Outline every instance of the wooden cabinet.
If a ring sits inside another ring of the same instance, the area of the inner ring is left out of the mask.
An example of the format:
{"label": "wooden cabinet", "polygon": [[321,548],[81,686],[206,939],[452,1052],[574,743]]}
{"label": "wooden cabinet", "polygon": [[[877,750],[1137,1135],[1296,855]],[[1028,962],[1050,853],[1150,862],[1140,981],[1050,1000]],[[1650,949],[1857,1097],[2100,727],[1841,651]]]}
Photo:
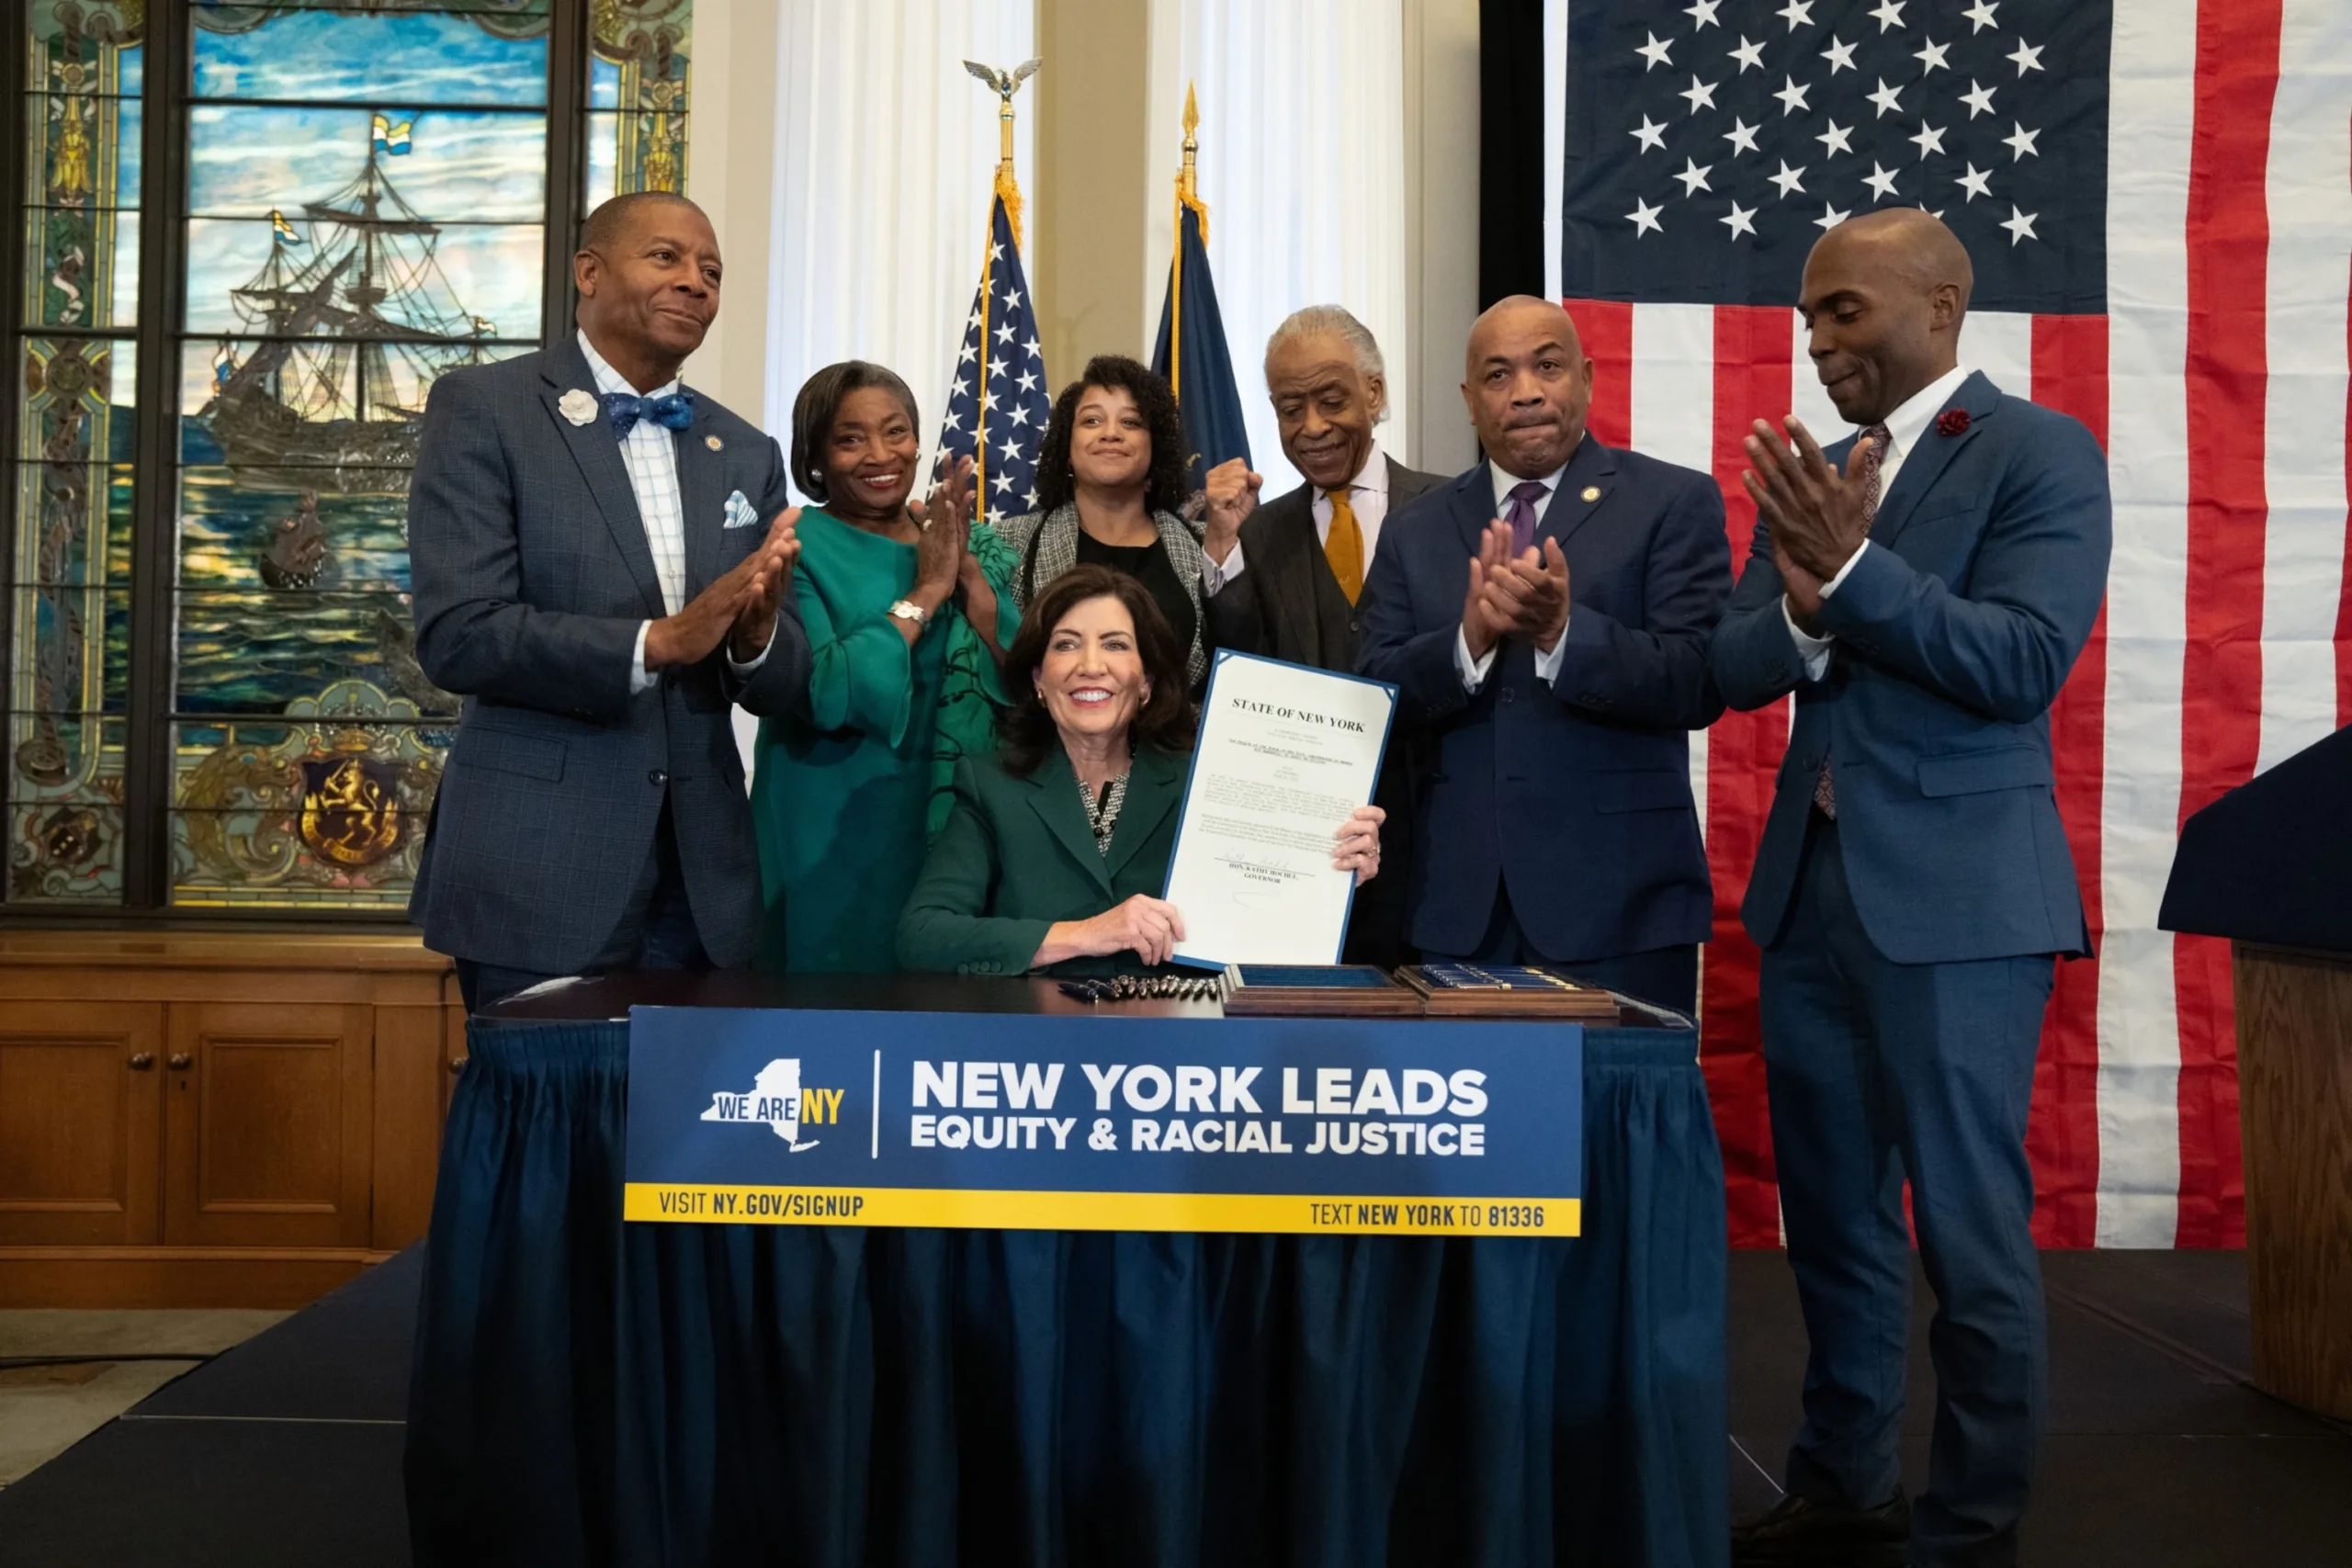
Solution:
{"label": "wooden cabinet", "polygon": [[410,937],[212,931],[169,934],[0,931],[0,1306],[299,1304],[424,1235],[453,1062],[463,1057],[463,1014],[448,964]]}
{"label": "wooden cabinet", "polygon": [[164,1068],[164,1010],[161,1005],[18,1000],[0,1010],[0,1245],[136,1245],[158,1240],[158,1117]]}

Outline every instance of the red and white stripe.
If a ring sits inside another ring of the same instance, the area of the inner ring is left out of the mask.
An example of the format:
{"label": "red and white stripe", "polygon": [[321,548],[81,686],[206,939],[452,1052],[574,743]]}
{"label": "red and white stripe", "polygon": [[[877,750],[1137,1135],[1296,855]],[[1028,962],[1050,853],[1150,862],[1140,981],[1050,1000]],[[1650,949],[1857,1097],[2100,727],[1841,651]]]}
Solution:
{"label": "red and white stripe", "polygon": [[[2160,932],[2154,922],[2182,819],[2352,717],[2352,29],[2335,0],[2137,0],[2117,6],[2112,54],[2107,317],[1972,314],[1961,355],[2003,389],[2078,417],[2109,449],[2117,536],[2106,608],[2052,716],[2058,794],[2099,956],[2062,965],[2045,1024],[2030,1135],[2045,1246],[2231,1246],[2244,1238],[2234,1034],[2226,942]],[[1713,473],[1724,487],[1735,568],[1744,566],[1754,514],[1737,480],[1747,422],[1794,412],[1826,434],[1845,431],[1817,388],[1792,310],[1568,300],[1599,371],[1590,424],[1600,439]],[[1757,954],[1736,918],[1790,723],[1786,701],[1758,715],[1729,715],[1692,744],[1692,778],[1715,877],[1716,923],[1702,962],[1702,1052],[1725,1154],[1735,1241],[1770,1246],[1779,1231],[1755,1009]]]}

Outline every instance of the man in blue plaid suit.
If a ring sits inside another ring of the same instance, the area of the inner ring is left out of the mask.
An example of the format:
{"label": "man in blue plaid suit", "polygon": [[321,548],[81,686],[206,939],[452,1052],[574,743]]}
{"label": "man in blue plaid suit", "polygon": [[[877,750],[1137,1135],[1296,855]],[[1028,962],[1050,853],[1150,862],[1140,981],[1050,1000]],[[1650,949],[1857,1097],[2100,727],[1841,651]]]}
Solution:
{"label": "man in blue plaid suit", "polygon": [[804,688],[810,653],[787,586],[797,547],[777,443],[677,380],[680,365],[702,342],[718,308],[721,261],[707,218],[684,197],[647,192],[609,200],[589,218],[575,261],[578,333],[535,355],[450,372],[434,384],[427,404],[409,508],[417,656],[431,680],[467,701],[439,792],[410,908],[431,948],[454,956],[469,1009],[547,979],[616,968],[732,966],[752,955],[759,911],[757,862],[730,710],[781,713]]}

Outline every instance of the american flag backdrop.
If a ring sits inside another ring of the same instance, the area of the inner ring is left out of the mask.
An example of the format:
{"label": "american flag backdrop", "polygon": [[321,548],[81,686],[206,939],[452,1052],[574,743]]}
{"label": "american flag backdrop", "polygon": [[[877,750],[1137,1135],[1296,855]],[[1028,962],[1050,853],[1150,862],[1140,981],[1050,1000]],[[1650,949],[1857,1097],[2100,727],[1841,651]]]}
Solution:
{"label": "american flag backdrop", "polygon": [[[1735,562],[1744,563],[1755,513],[1737,480],[1747,422],[1795,411],[1826,439],[1848,433],[1817,387],[1792,306],[1805,250],[1830,221],[1887,204],[1937,210],[1972,252],[1977,282],[1960,355],[2001,387],[2080,418],[2109,451],[2117,534],[2106,609],[2052,714],[2058,794],[2099,954],[2061,965],[2044,1029],[2030,1138],[2044,1246],[2220,1246],[2244,1242],[2234,1034],[2227,943],[2154,929],[2179,823],[2218,795],[2352,719],[2352,597],[2347,597],[2348,302],[2352,302],[2352,10],[2323,0],[1549,0],[1546,102],[1526,122],[1545,141],[1559,288],[1599,367],[1591,426],[1601,439],[1714,473],[1724,488]],[[1734,1240],[1770,1245],[1778,1205],[1757,1035],[1757,955],[1736,917],[1788,730],[1787,701],[1694,737],[1692,773],[1714,875],[1715,920],[1702,979],[1702,1047],[1730,1177]]]}
{"label": "american flag backdrop", "polygon": [[953,375],[938,441],[935,471],[967,455],[977,458],[978,518],[991,522],[1034,510],[1036,464],[1053,403],[1016,232],[1001,192],[992,202],[989,245]]}

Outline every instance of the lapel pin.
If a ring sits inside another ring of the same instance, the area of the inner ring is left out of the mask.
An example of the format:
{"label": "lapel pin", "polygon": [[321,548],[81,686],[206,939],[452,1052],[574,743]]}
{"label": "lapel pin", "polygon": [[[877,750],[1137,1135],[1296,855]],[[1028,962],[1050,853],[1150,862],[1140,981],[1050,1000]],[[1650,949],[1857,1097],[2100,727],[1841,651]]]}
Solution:
{"label": "lapel pin", "polygon": [[706,444],[708,449],[715,452],[721,450],[723,446],[723,443],[720,437],[715,434],[706,436]]}
{"label": "lapel pin", "polygon": [[1600,498],[1601,491],[1599,486],[1588,486],[1581,493],[1581,500],[1588,503],[1595,502]]}

